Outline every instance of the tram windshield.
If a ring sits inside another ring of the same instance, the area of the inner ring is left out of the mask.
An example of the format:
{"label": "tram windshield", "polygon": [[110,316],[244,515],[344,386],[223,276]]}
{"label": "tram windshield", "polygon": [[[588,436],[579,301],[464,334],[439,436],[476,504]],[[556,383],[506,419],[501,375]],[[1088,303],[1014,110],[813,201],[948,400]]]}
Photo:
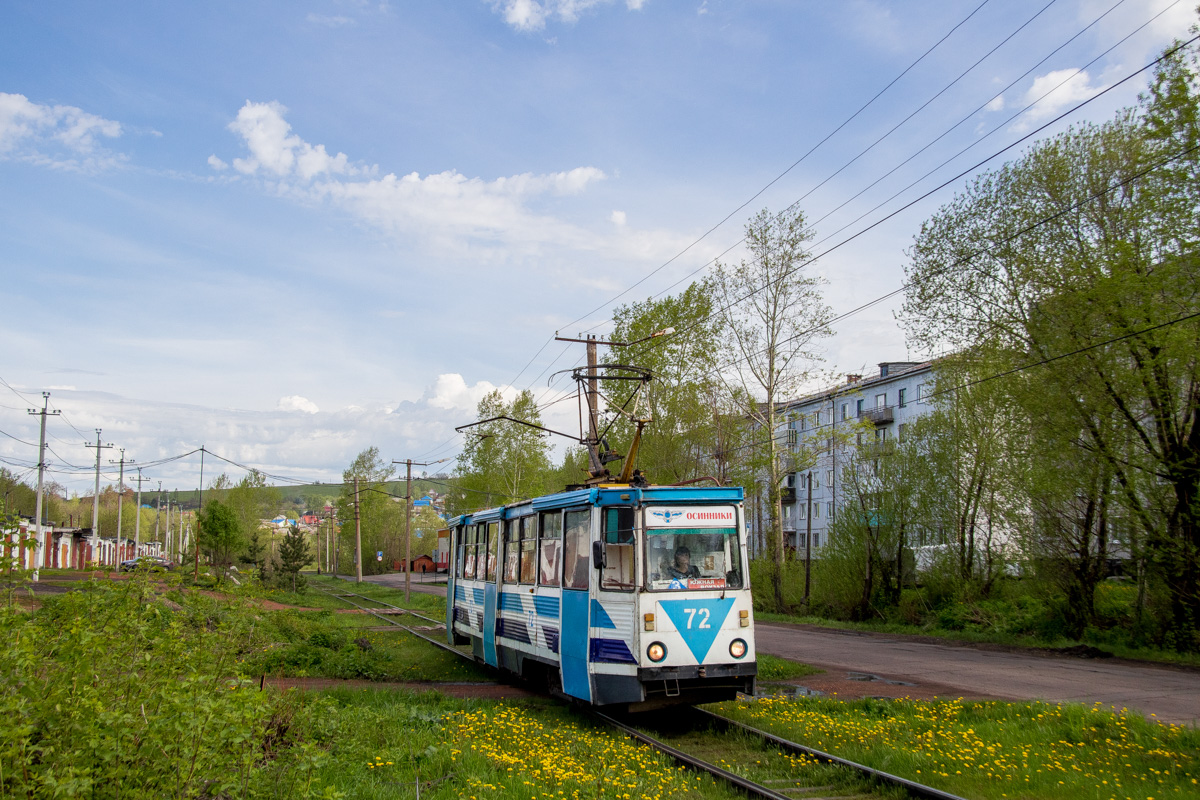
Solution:
{"label": "tram windshield", "polygon": [[648,588],[653,591],[737,589],[744,585],[737,528],[674,528],[647,528],[645,539],[645,560]]}

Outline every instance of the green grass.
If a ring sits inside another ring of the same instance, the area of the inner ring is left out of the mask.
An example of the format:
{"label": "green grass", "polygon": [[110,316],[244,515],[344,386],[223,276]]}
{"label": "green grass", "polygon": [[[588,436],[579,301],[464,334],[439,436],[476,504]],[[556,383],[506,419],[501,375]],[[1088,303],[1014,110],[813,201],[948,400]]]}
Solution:
{"label": "green grass", "polygon": [[263,612],[265,626],[262,635],[272,640],[263,648],[246,656],[243,668],[251,674],[284,677],[317,677],[387,681],[472,681],[489,680],[494,677],[482,668],[403,631],[369,631],[362,628],[379,621],[368,615],[336,614],[330,611],[288,611]]}
{"label": "green grass", "polygon": [[758,681],[783,681],[816,674],[822,674],[824,670],[801,663],[760,652],[757,655]]}
{"label": "green grass", "polygon": [[416,797],[419,782],[421,798],[524,800],[531,798],[624,800],[644,797],[733,799],[739,796],[706,778],[700,779],[614,732],[598,728],[559,705],[541,701],[510,703],[448,699],[437,694],[344,689],[320,693],[291,693],[280,696],[288,732],[277,756],[266,763],[255,787],[262,797],[385,798]]}
{"label": "green grass", "polygon": [[1200,792],[1200,732],[1194,728],[1150,722],[1139,715],[1071,704],[887,700],[840,701],[828,698],[770,699],[746,703],[727,703],[717,707],[722,714],[803,744],[972,799],[1043,798],[1069,800],[1128,798],[1196,797]]}

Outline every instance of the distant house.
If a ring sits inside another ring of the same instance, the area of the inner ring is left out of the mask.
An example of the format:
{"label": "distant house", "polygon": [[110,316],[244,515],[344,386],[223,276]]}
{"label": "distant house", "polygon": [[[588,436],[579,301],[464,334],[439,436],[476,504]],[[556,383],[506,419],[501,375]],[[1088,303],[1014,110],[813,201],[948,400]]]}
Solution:
{"label": "distant house", "polygon": [[301,521],[306,524],[311,525],[316,525],[320,523],[320,518],[316,515],[309,514],[301,516]]}
{"label": "distant house", "polygon": [[428,555],[422,555],[412,559],[412,568],[413,572],[423,573],[436,571],[436,566],[432,557]]}

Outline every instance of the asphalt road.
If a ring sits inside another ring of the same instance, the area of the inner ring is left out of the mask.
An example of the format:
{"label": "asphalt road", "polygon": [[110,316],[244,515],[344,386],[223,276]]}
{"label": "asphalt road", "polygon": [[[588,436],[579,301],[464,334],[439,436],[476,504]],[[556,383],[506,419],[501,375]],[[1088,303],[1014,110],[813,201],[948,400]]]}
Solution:
{"label": "asphalt road", "polygon": [[980,694],[1014,700],[1067,701],[1132,709],[1165,722],[1200,724],[1200,671],[1185,671],[1107,659],[1085,659],[988,650],[974,647],[906,640],[900,637],[788,625],[758,623],[755,630],[758,650],[830,670],[876,674],[882,678],[921,684],[934,684],[966,694]]}
{"label": "asphalt road", "polygon": [[[972,646],[914,641],[902,637],[781,624],[757,623],[755,640],[759,651],[820,667],[832,673],[867,673],[889,680],[934,687],[942,692],[1016,700],[1066,701],[1131,709],[1164,722],[1200,724],[1200,671],[1187,671],[1107,659],[1086,659],[987,649]],[[445,596],[445,584],[433,585],[444,577],[414,573],[411,590]],[[403,573],[364,577],[364,581],[403,589]]]}

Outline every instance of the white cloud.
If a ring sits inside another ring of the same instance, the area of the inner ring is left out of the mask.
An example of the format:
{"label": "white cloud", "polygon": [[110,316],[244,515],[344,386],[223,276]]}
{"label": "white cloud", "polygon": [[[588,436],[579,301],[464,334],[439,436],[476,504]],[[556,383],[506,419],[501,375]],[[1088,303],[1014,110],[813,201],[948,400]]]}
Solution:
{"label": "white cloud", "polygon": [[73,106],[37,104],[23,95],[0,92],[0,157],[13,157],[57,167],[94,169],[112,165],[117,159],[97,145],[97,137],[116,138],[122,134],[120,123],[95,115]]}
{"label": "white cloud", "polygon": [[990,101],[985,107],[985,111],[993,112],[1001,110],[1005,107],[1005,103],[1003,95],[998,95]]}
{"label": "white cloud", "polygon": [[[312,145],[293,132],[284,116],[286,109],[277,102],[259,103],[246,102],[229,128],[243,140],[249,155],[231,160],[234,168],[243,175],[266,179],[274,191],[312,202],[326,200],[345,207],[364,220],[391,232],[402,232],[438,241],[439,245],[462,247],[467,239],[475,238],[531,247],[550,241],[592,249],[601,245],[595,235],[532,211],[528,205],[542,196],[577,196],[607,175],[591,165],[547,174],[525,173],[488,180],[466,176],[452,169],[422,177],[416,172],[401,176],[392,173],[376,179],[378,168],[352,165],[344,152],[331,157],[323,144]],[[221,169],[224,161],[214,156],[208,160],[214,169]]]}
{"label": "white cloud", "polygon": [[707,0],[703,0],[703,1],[697,9],[697,15],[700,16],[708,14]]}
{"label": "white cloud", "polygon": [[627,222],[627,214],[623,211],[615,210],[610,214],[610,219],[616,226],[625,226]]}
{"label": "white cloud", "polygon": [[280,398],[278,402],[278,409],[284,411],[299,411],[314,415],[320,411],[317,405],[303,396],[295,395]]}
{"label": "white cloud", "polygon": [[307,181],[320,174],[358,174],[361,170],[349,165],[347,156],[343,152],[331,157],[322,145],[310,145],[291,133],[291,126],[283,119],[287,109],[277,102],[265,103],[254,103],[247,101],[228,128],[241,136],[250,150],[251,157],[234,159],[233,166],[243,174],[255,174],[261,168],[279,177],[298,176]]}
{"label": "white cloud", "polygon": [[208,165],[219,172],[228,169],[228,164],[214,154],[209,156],[207,160]]}
{"label": "white cloud", "polygon": [[314,13],[309,13],[306,17],[306,22],[329,27],[342,27],[348,25],[354,24],[354,20],[348,17],[340,15],[322,15]]}
{"label": "white cloud", "polygon": [[1035,78],[1024,98],[1024,105],[1036,104],[1028,111],[1024,113],[1013,127],[1018,130],[1027,130],[1046,120],[1050,119],[1072,106],[1094,95],[1105,87],[1093,85],[1089,75],[1085,70],[1066,69],[1054,71]]}
{"label": "white cloud", "polygon": [[[564,23],[573,24],[579,20],[581,13],[597,6],[613,4],[613,0],[492,0],[492,8],[501,13],[506,23],[519,31],[538,31],[544,28],[548,19],[556,17]],[[625,0],[625,7],[631,11],[638,11],[644,7],[646,0]]]}

